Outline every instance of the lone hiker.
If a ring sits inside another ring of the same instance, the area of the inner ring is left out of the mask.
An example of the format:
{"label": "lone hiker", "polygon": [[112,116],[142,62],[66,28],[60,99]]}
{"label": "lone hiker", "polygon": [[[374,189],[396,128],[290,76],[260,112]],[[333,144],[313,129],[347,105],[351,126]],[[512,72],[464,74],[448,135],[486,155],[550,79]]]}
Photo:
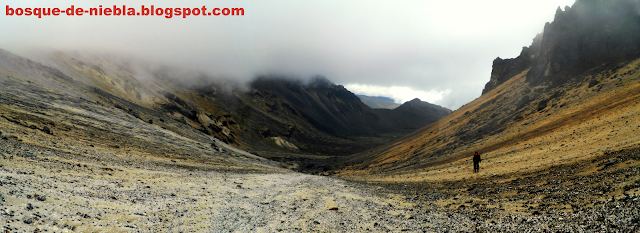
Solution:
{"label": "lone hiker", "polygon": [[474,172],[479,172],[479,163],[480,163],[482,159],[481,160],[480,154],[479,152],[475,152],[473,159],[474,167]]}

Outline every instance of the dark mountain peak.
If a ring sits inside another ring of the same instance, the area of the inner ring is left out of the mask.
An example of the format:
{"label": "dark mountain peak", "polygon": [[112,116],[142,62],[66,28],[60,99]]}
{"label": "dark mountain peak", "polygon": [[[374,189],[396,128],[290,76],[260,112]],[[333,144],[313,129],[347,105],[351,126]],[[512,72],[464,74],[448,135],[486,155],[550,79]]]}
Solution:
{"label": "dark mountain peak", "polygon": [[556,11],[555,17],[553,18],[557,18],[561,16],[563,12],[562,8],[560,7],[562,6],[558,6],[557,10]]}
{"label": "dark mountain peak", "polygon": [[[397,108],[410,108],[414,106],[418,106],[422,103],[423,103],[420,99],[416,98],[415,98],[410,101],[407,101]],[[423,102],[425,103],[427,102]]]}
{"label": "dark mountain peak", "polygon": [[309,123],[324,133],[339,137],[364,136],[390,132],[399,133],[406,133],[425,126],[436,121],[450,113],[450,111],[440,111],[441,107],[433,108],[428,104],[417,99],[412,102],[415,107],[409,107],[401,111],[391,111],[387,109],[373,109],[363,103],[358,96],[348,90],[344,86],[335,84],[323,76],[317,76],[311,79],[306,85],[298,79],[281,78],[283,77],[261,77],[255,80],[251,86],[253,90],[251,95],[264,99],[267,111],[283,115],[277,112],[281,109],[296,109],[291,111],[292,115],[296,115],[296,119]]}

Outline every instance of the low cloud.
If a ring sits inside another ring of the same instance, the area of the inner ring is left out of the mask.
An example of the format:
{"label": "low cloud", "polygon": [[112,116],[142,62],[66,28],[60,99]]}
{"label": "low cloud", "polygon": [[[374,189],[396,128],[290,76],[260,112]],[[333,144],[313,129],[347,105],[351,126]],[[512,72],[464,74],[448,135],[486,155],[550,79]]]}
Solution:
{"label": "low cloud", "polygon": [[395,103],[401,104],[416,98],[419,98],[420,100],[435,104],[442,104],[442,100],[449,95],[452,91],[448,89],[442,91],[434,90],[428,91],[416,90],[409,87],[401,86],[379,86],[353,83],[344,85],[347,89],[356,94],[362,95],[373,96],[379,96],[388,97],[394,100]]}
{"label": "low cloud", "polygon": [[[112,0],[108,2],[93,0],[63,0],[59,1],[12,1],[0,7],[0,48],[18,53],[31,48],[47,48],[69,50],[107,52],[138,57],[143,59],[202,71],[216,78],[222,77],[244,82],[263,74],[283,74],[301,77],[308,77],[319,74],[338,84],[362,85],[351,91],[363,93],[370,89],[372,95],[387,95],[401,101],[417,98],[456,109],[478,97],[490,76],[492,62],[496,57],[509,58],[516,57],[524,46],[530,45],[534,36],[542,31],[545,22],[552,21],[558,6],[572,5],[575,0],[531,0],[389,1],[287,1],[201,0],[183,1],[161,0]],[[125,5],[138,8],[142,5],[161,7],[244,7],[245,16],[168,18],[161,16],[65,16],[49,17],[5,16],[5,5],[12,7],[54,7],[65,8],[74,4],[78,7],[117,6]]]}

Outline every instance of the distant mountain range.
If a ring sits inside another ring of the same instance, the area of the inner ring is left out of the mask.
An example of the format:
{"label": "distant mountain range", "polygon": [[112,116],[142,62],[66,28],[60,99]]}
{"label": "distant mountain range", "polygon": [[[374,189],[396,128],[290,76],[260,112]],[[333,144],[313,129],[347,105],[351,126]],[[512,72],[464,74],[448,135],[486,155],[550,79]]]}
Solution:
{"label": "distant mountain range", "polygon": [[375,96],[357,95],[363,103],[370,107],[374,109],[393,109],[399,106],[401,105],[396,103],[395,104],[394,100],[388,97]]}

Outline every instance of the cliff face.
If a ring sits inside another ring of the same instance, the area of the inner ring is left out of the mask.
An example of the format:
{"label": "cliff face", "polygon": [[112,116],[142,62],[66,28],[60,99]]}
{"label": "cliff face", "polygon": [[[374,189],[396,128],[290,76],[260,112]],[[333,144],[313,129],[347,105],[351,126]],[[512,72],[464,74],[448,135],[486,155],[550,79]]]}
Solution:
{"label": "cliff face", "polygon": [[531,47],[525,47],[518,58],[504,60],[497,58],[494,62],[490,81],[486,84],[483,95],[517,74],[530,68],[526,78],[527,82],[534,85],[548,84],[552,86],[556,86],[581,75],[591,69],[601,66],[619,66],[620,62],[628,61],[640,57],[640,0],[579,0],[571,7],[566,7],[564,11],[558,8],[553,22],[545,25],[543,33],[535,38]]}
{"label": "cliff face", "polygon": [[549,23],[545,25],[540,56],[536,60],[527,76],[527,81],[533,84],[541,84],[546,82],[552,85],[560,84],[591,69],[601,65],[614,65],[620,62],[629,60],[640,56],[640,1],[634,0],[582,0],[576,2],[572,8],[558,9],[553,23]]}
{"label": "cliff face", "polygon": [[483,90],[482,95],[494,89],[499,85],[505,82],[509,79],[531,67],[535,58],[539,55],[539,46],[541,39],[542,35],[539,34],[534,40],[534,43],[529,47],[523,47],[521,54],[517,58],[507,59],[496,58],[493,62],[491,77],[489,82],[485,86]]}

